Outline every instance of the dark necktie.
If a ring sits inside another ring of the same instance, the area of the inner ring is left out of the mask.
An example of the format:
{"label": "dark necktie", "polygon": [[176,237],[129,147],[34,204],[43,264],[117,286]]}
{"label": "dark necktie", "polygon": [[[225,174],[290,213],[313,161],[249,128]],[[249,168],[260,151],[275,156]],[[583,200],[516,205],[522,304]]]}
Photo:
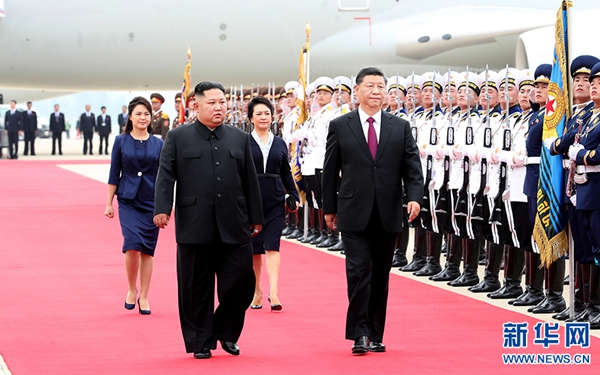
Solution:
{"label": "dark necktie", "polygon": [[377,145],[378,145],[376,132],[373,124],[375,120],[371,117],[370,116],[367,120],[368,124],[369,122],[368,137],[368,145],[373,159],[374,161],[376,156],[377,150]]}

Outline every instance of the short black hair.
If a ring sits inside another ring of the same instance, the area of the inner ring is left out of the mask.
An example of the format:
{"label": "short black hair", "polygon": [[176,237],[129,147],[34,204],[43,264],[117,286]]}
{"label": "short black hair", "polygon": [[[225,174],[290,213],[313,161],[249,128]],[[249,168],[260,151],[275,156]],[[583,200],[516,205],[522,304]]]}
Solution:
{"label": "short black hair", "polygon": [[12,103],[17,104],[17,101],[13,99],[14,100],[11,100]]}
{"label": "short black hair", "polygon": [[102,109],[106,109],[105,105],[104,107],[103,105],[101,108],[102,111]]}
{"label": "short black hair", "polygon": [[194,95],[204,96],[204,92],[208,90],[217,89],[221,90],[225,95],[225,90],[223,85],[219,82],[214,82],[204,81],[206,82],[201,82],[196,85],[194,91]]}
{"label": "short black hair", "polygon": [[254,107],[259,104],[263,104],[268,107],[272,116],[274,113],[274,109],[272,104],[266,97],[262,96],[259,96],[254,98],[249,102],[248,107],[248,119],[252,118],[254,110]]}
{"label": "short black hair", "polygon": [[27,104],[32,104],[32,102],[31,101],[27,101],[26,105]]}
{"label": "short black hair", "polygon": [[365,76],[370,75],[380,76],[383,77],[385,83],[387,84],[387,79],[384,73],[381,69],[374,67],[366,67],[368,68],[364,68],[359,71],[356,77],[356,85],[360,85],[364,79]]}

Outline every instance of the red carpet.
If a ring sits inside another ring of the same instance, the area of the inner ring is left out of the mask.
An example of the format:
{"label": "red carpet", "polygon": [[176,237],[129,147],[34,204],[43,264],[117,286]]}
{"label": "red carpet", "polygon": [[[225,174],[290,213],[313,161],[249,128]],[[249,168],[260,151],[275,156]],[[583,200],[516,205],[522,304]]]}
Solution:
{"label": "red carpet", "polygon": [[[150,296],[152,315],[142,316],[123,308],[126,286],[118,219],[106,219],[103,214],[107,185],[57,167],[54,162],[0,161],[0,195],[3,218],[0,228],[0,353],[13,374],[249,374],[422,374],[426,373],[463,374],[477,373],[498,374],[510,371],[551,374],[589,373],[598,369],[600,340],[592,337],[590,349],[565,349],[563,344],[546,349],[532,344],[534,319],[395,275],[391,277],[387,329],[384,341],[388,348],[388,353],[370,353],[362,358],[350,355],[351,342],[343,339],[346,303],[344,260],[292,243],[283,243],[280,295],[284,308],[281,313],[270,313],[265,296],[263,310],[248,310],[247,323],[240,342],[241,356],[233,357],[218,349],[210,360],[196,360],[184,350],[177,315],[174,232],[172,226],[160,233]],[[592,366],[502,365],[501,353],[592,353]],[[503,349],[502,323],[527,321],[531,325],[527,349]]]}

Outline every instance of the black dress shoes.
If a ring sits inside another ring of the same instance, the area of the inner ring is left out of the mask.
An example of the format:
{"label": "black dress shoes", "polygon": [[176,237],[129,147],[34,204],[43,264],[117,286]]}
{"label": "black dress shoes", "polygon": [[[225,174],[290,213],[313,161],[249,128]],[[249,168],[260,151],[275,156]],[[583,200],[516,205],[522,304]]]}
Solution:
{"label": "black dress shoes", "polygon": [[194,352],[193,356],[197,359],[207,359],[212,357],[212,355],[210,349],[204,348],[202,350],[198,352]]}
{"label": "black dress shoes", "polygon": [[367,353],[369,349],[369,341],[367,336],[362,336],[358,338],[357,338],[352,346],[352,354],[362,355]]}
{"label": "black dress shoes", "polygon": [[226,352],[232,355],[236,356],[240,354],[240,350],[237,344],[233,342],[222,341],[220,341],[222,349]]}
{"label": "black dress shoes", "polygon": [[408,263],[407,259],[405,254],[399,251],[395,251],[393,258],[392,265],[392,267],[403,267],[407,265]]}
{"label": "black dress shoes", "polygon": [[386,350],[386,349],[385,345],[380,342],[371,342],[369,345],[369,351],[374,352],[385,352]]}
{"label": "black dress shoes", "polygon": [[125,301],[124,305],[125,309],[129,310],[133,310],[135,307],[135,303],[131,304],[130,304]]}

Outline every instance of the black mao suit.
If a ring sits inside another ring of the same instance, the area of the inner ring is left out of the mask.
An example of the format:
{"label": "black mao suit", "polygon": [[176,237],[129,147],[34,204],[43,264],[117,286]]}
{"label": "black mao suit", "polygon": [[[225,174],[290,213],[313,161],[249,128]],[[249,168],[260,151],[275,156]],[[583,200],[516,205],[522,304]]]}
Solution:
{"label": "black mao suit", "polygon": [[25,143],[24,148],[24,155],[28,155],[29,151],[33,155],[35,155],[35,142],[37,127],[37,116],[36,112],[32,110],[30,111],[27,110],[22,113],[22,120],[24,135],[24,139]]}
{"label": "black mao suit", "polygon": [[55,146],[58,141],[58,150],[60,155],[62,155],[62,132],[65,131],[65,118],[63,113],[61,111],[57,117],[56,112],[50,115],[49,124],[49,129],[52,133],[52,155],[55,155],[56,148]]}
{"label": "black mao suit", "polygon": [[323,201],[325,214],[336,214],[346,254],[346,268],[349,304],[346,323],[346,339],[354,340],[362,336],[368,336],[371,341],[381,342],[385,324],[389,277],[395,244],[395,234],[402,231],[404,210],[403,205],[403,185],[409,201],[422,202],[423,181],[420,160],[416,143],[411,134],[409,123],[382,110],[379,139],[375,161],[371,155],[358,112],[355,110],[330,122],[323,173]]}
{"label": "black mao suit", "polygon": [[[175,202],[175,229],[178,246],[177,261],[179,312],[182,331],[187,352],[198,352],[204,348],[215,349],[217,340],[237,342],[242,330],[246,311],[253,297],[255,280],[252,265],[252,249],[250,245],[250,224],[263,224],[261,196],[258,180],[251,154],[248,134],[228,125],[221,125],[212,131],[197,120],[191,125],[178,127],[168,133],[162,151],[155,189],[155,214],[170,214],[173,202],[174,183],[177,182]],[[217,290],[220,305],[214,310],[215,273],[217,278]]]}

